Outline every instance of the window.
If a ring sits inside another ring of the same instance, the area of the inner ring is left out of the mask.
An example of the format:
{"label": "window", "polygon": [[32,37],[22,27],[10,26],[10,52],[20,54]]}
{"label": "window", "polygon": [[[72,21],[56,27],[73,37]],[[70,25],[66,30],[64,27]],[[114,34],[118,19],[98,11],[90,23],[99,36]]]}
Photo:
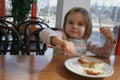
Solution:
{"label": "window", "polygon": [[98,19],[99,20],[100,19],[102,24],[103,21],[103,24],[108,21],[109,22],[114,22],[112,23],[120,22],[120,2],[117,0],[112,1],[114,0],[105,0],[107,1],[101,0],[91,0],[91,15],[93,20],[97,20]]}
{"label": "window", "polygon": [[[43,19],[44,19],[44,21],[48,24],[49,24],[50,27],[55,27],[56,19],[56,14],[57,4],[57,0],[37,0],[37,16]],[[11,11],[12,7],[11,4],[11,0],[5,0],[5,15],[11,15]]]}
{"label": "window", "polygon": [[92,36],[92,39],[96,39],[94,40],[100,42],[104,43],[104,38],[99,32],[99,28],[100,26],[104,26],[109,27],[113,30],[115,38],[117,39],[117,30],[119,30],[115,28],[119,25],[120,25],[120,2],[117,0],[112,1],[114,0],[91,0],[91,9],[90,11],[93,24],[93,34],[96,34]]}
{"label": "window", "polygon": [[56,19],[56,14],[57,4],[57,0],[37,0],[37,16],[43,19],[44,19],[44,21],[48,24],[49,24],[50,27],[55,27]]}
{"label": "window", "polygon": [[11,11],[12,7],[11,4],[11,0],[5,0],[5,15],[11,15]]}

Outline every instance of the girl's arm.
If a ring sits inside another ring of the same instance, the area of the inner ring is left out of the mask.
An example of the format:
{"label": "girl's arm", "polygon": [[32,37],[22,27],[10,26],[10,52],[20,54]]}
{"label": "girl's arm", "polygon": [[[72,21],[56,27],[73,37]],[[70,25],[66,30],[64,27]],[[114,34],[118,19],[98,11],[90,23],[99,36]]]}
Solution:
{"label": "girl's arm", "polygon": [[65,53],[71,54],[75,53],[76,50],[73,44],[73,43],[70,42],[61,38],[65,37],[63,36],[63,32],[61,31],[54,31],[48,28],[44,29],[44,30],[40,32],[40,39],[44,42],[50,45],[52,45],[60,49]]}
{"label": "girl's arm", "polygon": [[89,51],[98,56],[107,57],[109,57],[112,53],[113,49],[115,45],[116,44],[107,39],[103,45],[104,46],[100,46],[96,44],[92,44],[92,42],[88,42],[90,43],[87,45],[88,52]]}
{"label": "girl's arm", "polygon": [[53,31],[53,30],[49,28],[47,28],[43,29],[42,31],[40,31],[39,35],[41,40],[46,43],[50,45],[52,45],[51,42],[51,40],[50,40],[52,36],[56,36],[60,38],[61,40],[63,36],[61,31]]}
{"label": "girl's arm", "polygon": [[106,39],[106,40],[103,46],[100,46],[93,44],[90,42],[87,47],[88,47],[88,51],[90,51],[95,54],[99,56],[108,57],[112,54],[112,51],[116,43],[114,39],[114,37],[112,31],[107,27],[102,27],[101,29],[100,27],[100,32],[103,34]]}

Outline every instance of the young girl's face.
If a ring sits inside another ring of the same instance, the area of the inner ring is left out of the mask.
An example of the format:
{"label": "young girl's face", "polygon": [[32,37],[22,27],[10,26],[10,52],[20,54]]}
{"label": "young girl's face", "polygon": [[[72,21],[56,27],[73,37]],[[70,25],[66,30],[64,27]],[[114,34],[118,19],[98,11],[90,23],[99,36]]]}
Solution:
{"label": "young girl's face", "polygon": [[79,39],[82,38],[83,34],[84,34],[86,26],[85,24],[84,17],[82,16],[83,15],[77,12],[75,13],[69,14],[67,18],[66,23],[65,31],[67,35],[71,38]]}

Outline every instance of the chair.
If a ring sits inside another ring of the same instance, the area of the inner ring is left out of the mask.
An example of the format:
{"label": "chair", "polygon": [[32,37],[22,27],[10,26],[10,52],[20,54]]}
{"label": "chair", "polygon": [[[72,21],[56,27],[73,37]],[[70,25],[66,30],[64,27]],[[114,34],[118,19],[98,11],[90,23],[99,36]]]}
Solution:
{"label": "chair", "polygon": [[[39,36],[39,33],[44,29],[46,28],[42,28],[42,29],[37,30],[33,32],[28,36],[27,35],[26,42],[26,46],[27,50],[26,48],[28,55],[30,52],[30,46],[28,45],[30,45],[29,41],[30,43],[30,38],[33,34],[34,35],[36,40],[37,40],[37,44],[36,42],[37,46],[36,44],[37,48],[36,51],[37,49],[37,55],[44,55],[44,54],[47,49],[48,45],[41,40]],[[51,28],[51,29],[56,31],[57,30],[61,31],[63,29],[57,28]],[[50,28],[50,27],[49,26],[49,28]]]}
{"label": "chair", "polygon": [[48,27],[50,26],[45,23],[44,24],[44,20],[43,22],[39,21],[31,21],[27,20],[29,21],[24,21],[18,24],[17,29],[18,31],[26,29],[25,28],[26,25],[27,27],[33,25],[35,25],[37,29],[38,28],[43,28]]}
{"label": "chair", "polygon": [[[33,32],[32,33],[30,33],[30,35],[27,36],[26,38],[26,41],[25,42],[26,42],[25,47],[26,47],[26,53],[27,55],[30,55],[30,53],[31,51],[36,51],[36,55],[44,55],[45,51],[47,50],[47,44],[43,42],[40,40],[39,34],[42,29],[40,29]],[[35,42],[34,43],[33,42],[31,43],[31,41],[30,41],[31,37],[33,37],[34,36],[35,38],[34,38],[35,40],[34,40]],[[36,47],[35,49],[32,48]],[[33,44],[33,47],[32,47]],[[37,47],[36,47],[37,46]]]}
{"label": "chair", "polygon": [[[38,41],[39,37],[38,39],[39,35],[38,36],[39,32],[39,29],[42,29],[47,27],[48,28],[49,27],[46,23],[38,21],[25,21],[21,23],[18,25],[18,32],[20,33],[22,40],[22,44],[21,49],[23,56],[26,52],[29,56],[30,53],[28,52],[36,52],[37,55],[38,53],[41,54],[39,44],[41,43],[37,43],[40,41]],[[31,45],[33,46],[37,48],[33,49],[30,48],[32,46],[30,45],[28,46],[30,47],[27,46],[26,48],[27,43],[28,44],[33,44],[35,45]],[[21,32],[22,29],[22,34]],[[25,39],[28,38],[27,40]],[[28,42],[26,41],[29,40]]]}
{"label": "chair", "polygon": [[17,24],[17,18],[19,17],[8,15],[4,15],[6,16],[2,16],[1,15],[0,20],[3,20],[8,21],[15,24],[16,26]]}
{"label": "chair", "polygon": [[2,16],[0,16],[0,20],[2,20]]}
{"label": "chair", "polygon": [[[4,54],[6,54],[6,52],[10,52],[11,55],[18,55],[19,53],[19,52],[21,45],[21,40],[19,35],[18,32],[10,27],[6,26],[1,26],[0,24],[0,30],[2,35],[1,40],[1,44],[6,43],[6,47],[8,42],[8,46],[6,51],[6,48],[4,52],[3,50]],[[5,38],[4,40],[3,33],[5,34]],[[11,38],[11,41],[8,40]],[[8,33],[8,31],[9,31],[9,32]]]}
{"label": "chair", "polygon": [[30,16],[32,17],[27,17],[26,21],[35,21],[44,22],[44,20],[38,17]]}
{"label": "chair", "polygon": [[[17,26],[13,23],[9,21],[5,20],[0,20],[0,26],[6,26],[11,28],[15,30],[17,30]],[[8,38],[8,41],[11,42],[12,40],[12,38]],[[7,32],[9,35],[9,30]]]}
{"label": "chair", "polygon": [[13,23],[9,21],[5,20],[0,20],[0,25],[2,25],[10,27],[16,30],[17,30],[17,26]]}
{"label": "chair", "polygon": [[[8,39],[7,35],[3,29],[0,29],[0,55],[5,55],[7,51],[8,45]],[[3,43],[2,41],[3,36],[4,37],[5,38]]]}

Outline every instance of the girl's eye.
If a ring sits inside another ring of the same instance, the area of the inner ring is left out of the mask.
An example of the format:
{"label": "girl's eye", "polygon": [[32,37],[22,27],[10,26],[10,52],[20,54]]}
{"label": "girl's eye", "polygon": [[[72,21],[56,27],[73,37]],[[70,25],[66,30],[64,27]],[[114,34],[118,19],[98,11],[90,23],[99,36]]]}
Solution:
{"label": "girl's eye", "polygon": [[78,26],[82,26],[83,24],[82,23],[78,23]]}
{"label": "girl's eye", "polygon": [[73,22],[68,22],[69,24],[73,24]]}

